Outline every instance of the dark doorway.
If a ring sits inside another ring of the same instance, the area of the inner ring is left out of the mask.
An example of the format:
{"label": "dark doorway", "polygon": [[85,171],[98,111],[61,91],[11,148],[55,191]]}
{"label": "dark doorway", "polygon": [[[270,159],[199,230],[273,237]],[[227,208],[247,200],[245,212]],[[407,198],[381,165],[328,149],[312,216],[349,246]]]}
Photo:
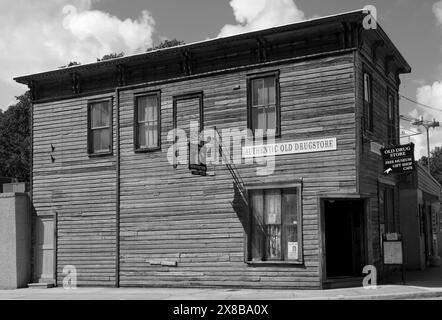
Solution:
{"label": "dark doorway", "polygon": [[362,270],[364,266],[365,259],[364,230],[364,210],[363,201],[359,200],[326,200],[324,204],[325,237],[326,255],[326,270],[327,278],[346,277],[357,277],[362,276]]}

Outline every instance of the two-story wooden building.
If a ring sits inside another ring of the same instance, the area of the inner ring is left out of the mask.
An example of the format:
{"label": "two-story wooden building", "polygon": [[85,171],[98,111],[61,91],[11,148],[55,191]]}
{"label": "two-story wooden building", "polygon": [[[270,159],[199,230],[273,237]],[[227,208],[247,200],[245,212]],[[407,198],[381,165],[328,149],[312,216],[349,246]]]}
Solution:
{"label": "two-story wooden building", "polygon": [[[410,67],[381,27],[365,28],[367,13],[361,10],[244,34],[143,53],[116,59],[19,77],[16,81],[28,85],[33,97],[32,124],[32,199],[35,209],[35,239],[41,239],[34,244],[34,281],[49,281],[53,277],[61,283],[65,266],[74,266],[78,273],[78,284],[92,286],[229,286],[256,288],[327,288],[339,279],[353,279],[361,276],[363,267],[369,264],[382,268],[380,247],[381,229],[385,232],[399,231],[397,176],[384,176],[379,147],[399,143],[398,93],[401,74],[411,72]],[[168,135],[175,128],[188,129],[190,119],[197,122],[200,129],[276,129],[275,145],[291,145],[275,155],[274,173],[265,176],[257,175],[258,163],[214,164],[208,176],[193,175],[187,165],[171,163],[167,157],[173,142]]]}

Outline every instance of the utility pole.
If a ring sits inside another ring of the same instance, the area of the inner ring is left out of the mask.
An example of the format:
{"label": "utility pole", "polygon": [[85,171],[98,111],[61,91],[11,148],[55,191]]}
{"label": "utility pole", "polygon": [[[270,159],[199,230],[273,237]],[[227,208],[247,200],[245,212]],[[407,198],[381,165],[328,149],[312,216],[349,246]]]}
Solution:
{"label": "utility pole", "polygon": [[413,125],[418,126],[422,126],[426,129],[427,137],[427,152],[428,156],[427,161],[428,172],[430,172],[430,152],[429,133],[429,129],[432,128],[438,127],[440,126],[439,122],[434,119],[430,122],[431,121],[424,121],[422,116],[421,115],[420,119],[412,119],[414,120],[410,123]]}

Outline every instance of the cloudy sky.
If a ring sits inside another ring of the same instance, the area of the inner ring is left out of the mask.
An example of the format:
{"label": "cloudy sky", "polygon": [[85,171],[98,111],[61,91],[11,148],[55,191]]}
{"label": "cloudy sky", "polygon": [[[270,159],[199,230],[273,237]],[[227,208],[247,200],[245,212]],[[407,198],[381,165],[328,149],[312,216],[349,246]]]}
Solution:
{"label": "cloudy sky", "polygon": [[[14,83],[12,77],[57,68],[73,60],[83,63],[92,62],[107,53],[123,51],[127,54],[142,52],[164,39],[178,38],[188,43],[307,19],[360,9],[367,5],[373,5],[377,8],[378,20],[413,68],[413,73],[402,77],[401,93],[409,98],[442,110],[442,1],[416,0],[384,0],[380,1],[336,0],[331,1],[315,0],[179,0],[0,0],[0,108],[5,109],[15,101],[15,96],[24,92],[27,87]],[[442,112],[426,109],[401,99],[401,114],[415,117],[422,115],[426,119],[436,118],[442,120]],[[431,146],[442,145],[442,129],[435,129],[431,136]],[[425,153],[425,136],[419,136],[413,140],[417,145],[417,157]]]}

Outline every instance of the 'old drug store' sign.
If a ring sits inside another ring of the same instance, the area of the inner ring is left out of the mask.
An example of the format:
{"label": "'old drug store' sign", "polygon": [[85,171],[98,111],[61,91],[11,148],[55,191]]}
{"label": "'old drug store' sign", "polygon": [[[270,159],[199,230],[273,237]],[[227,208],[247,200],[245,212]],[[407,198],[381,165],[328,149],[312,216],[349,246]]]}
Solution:
{"label": "'old drug store' sign", "polygon": [[383,148],[381,151],[384,163],[384,174],[398,173],[402,173],[409,172],[415,170],[414,147],[414,143],[409,144],[396,146],[395,147]]}

